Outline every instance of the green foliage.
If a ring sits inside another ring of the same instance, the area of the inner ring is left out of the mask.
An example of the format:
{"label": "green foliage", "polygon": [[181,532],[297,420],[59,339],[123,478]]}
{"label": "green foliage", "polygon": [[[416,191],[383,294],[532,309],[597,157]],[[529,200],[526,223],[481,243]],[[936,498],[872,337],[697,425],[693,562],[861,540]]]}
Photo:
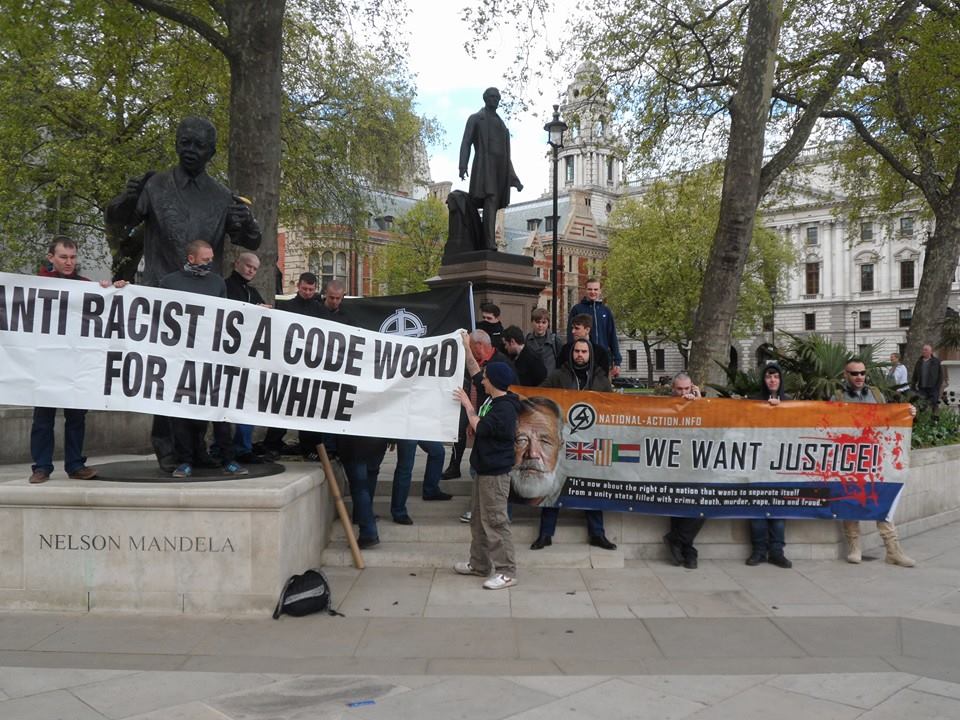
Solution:
{"label": "green foliage", "polygon": [[[681,344],[690,337],[719,214],[722,166],[711,164],[695,172],[683,174],[674,179],[655,182],[639,200],[628,199],[617,206],[610,218],[610,253],[607,263],[607,288],[620,328],[639,334],[655,335]],[[795,249],[780,236],[757,223],[741,289],[737,323],[737,334],[744,335],[754,331],[761,318],[770,312],[772,291],[795,261]]]}
{"label": "green foliage", "polygon": [[844,367],[851,358],[857,357],[863,361],[867,368],[867,383],[887,391],[887,384],[884,367],[875,359],[875,355],[880,349],[880,344],[866,346],[860,353],[853,353],[843,345],[816,334],[804,337],[789,335],[790,341],[785,351],[774,350],[775,358],[785,372],[787,392],[799,400],[829,400],[835,398],[838,391],[842,388]]}
{"label": "green foliage", "polygon": [[916,449],[960,443],[960,414],[950,409],[944,408],[937,417],[928,410],[921,410],[915,419],[912,431],[912,448]]}
{"label": "green foliage", "polygon": [[398,236],[379,249],[375,262],[374,285],[386,285],[386,294],[401,294],[428,290],[425,280],[438,274],[448,230],[448,214],[446,206],[440,200],[431,196],[419,202],[397,221]]}
{"label": "green foliage", "polygon": [[[130,3],[99,0],[13,0],[0,13],[0,199],[0,269],[15,269],[37,262],[50,235],[59,231],[80,238],[104,233],[102,213],[107,202],[122,190],[127,178],[174,164],[174,131],[180,119],[189,114],[208,116],[219,130],[219,151],[209,169],[213,175],[226,182],[230,72],[225,56],[191,30],[135,8]],[[355,224],[366,218],[362,200],[368,187],[397,186],[404,171],[411,166],[433,126],[416,116],[401,43],[384,35],[359,39],[360,29],[380,27],[392,18],[370,16],[382,4],[376,0],[346,5],[334,0],[288,0],[285,32],[282,137],[281,223],[333,221]],[[217,29],[223,26],[210,3],[193,0],[179,4]]]}

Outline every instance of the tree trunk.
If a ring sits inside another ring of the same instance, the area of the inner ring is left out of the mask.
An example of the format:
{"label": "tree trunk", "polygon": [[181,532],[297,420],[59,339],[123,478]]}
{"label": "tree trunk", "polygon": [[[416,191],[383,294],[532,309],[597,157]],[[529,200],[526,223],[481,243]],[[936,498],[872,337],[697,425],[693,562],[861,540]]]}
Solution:
{"label": "tree trunk", "polygon": [[277,233],[280,178],[283,20],[286,0],[235,0],[225,4],[226,18],[234,51],[230,57],[231,81],[229,149],[229,180],[232,191],[253,200],[253,211],[262,231],[263,241],[257,253],[261,260],[261,269],[253,283],[268,302],[275,296],[275,269],[278,258]]}
{"label": "tree trunk", "polygon": [[948,304],[951,286],[960,256],[960,192],[954,187],[952,194],[938,207],[934,208],[936,223],[935,233],[927,240],[922,272],[912,319],[907,335],[907,346],[902,361],[910,371],[920,354],[923,344],[928,343],[936,347],[939,342]]}
{"label": "tree trunk", "polygon": [[689,372],[695,383],[704,387],[709,381],[720,384],[724,381],[723,369],[713,361],[727,365],[732,326],[738,303],[738,294],[750,244],[754,220],[760,198],[760,184],[766,124],[771,95],[779,30],[782,18],[782,0],[751,0],[745,45],[738,86],[730,104],[731,126],[722,192],[720,217],[703,285],[693,333]]}
{"label": "tree trunk", "polygon": [[652,356],[652,346],[646,333],[644,333],[642,340],[647,366],[647,379],[648,383],[653,384],[653,376],[654,370]]}

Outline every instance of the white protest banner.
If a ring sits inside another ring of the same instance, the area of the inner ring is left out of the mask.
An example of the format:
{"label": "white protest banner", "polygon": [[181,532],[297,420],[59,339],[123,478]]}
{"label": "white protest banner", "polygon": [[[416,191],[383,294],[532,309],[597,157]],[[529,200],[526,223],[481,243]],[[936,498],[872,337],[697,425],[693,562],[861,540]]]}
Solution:
{"label": "white protest banner", "polygon": [[396,439],[451,441],[457,438],[459,407],[452,393],[462,382],[465,354],[458,333],[421,339],[387,335],[286,312],[218,298],[131,285],[121,289],[99,287],[97,283],[0,273],[0,403],[45,407],[133,411],[160,415]]}

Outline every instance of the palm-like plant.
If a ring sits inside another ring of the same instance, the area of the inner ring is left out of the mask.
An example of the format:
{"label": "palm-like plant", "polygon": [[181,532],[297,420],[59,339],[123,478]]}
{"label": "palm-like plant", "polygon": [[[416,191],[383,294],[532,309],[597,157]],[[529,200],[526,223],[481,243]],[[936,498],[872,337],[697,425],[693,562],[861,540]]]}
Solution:
{"label": "palm-like plant", "polygon": [[797,400],[831,400],[842,386],[844,365],[856,356],[863,361],[867,369],[868,382],[885,392],[889,389],[882,364],[876,362],[874,357],[881,344],[866,346],[859,354],[855,354],[843,345],[816,334],[802,337],[785,333],[791,339],[785,352],[774,347],[773,353],[785,374],[787,391]]}

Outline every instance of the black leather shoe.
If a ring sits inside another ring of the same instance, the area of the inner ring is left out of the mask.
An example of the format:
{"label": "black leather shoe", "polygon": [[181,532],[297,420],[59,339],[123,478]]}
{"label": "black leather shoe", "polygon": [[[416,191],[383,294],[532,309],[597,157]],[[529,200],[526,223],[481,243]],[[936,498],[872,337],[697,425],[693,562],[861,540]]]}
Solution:
{"label": "black leather shoe", "polygon": [[683,566],[687,569],[697,569],[698,565],[697,558],[689,557],[691,558],[686,558],[683,562]]}
{"label": "black leather shoe", "polygon": [[588,543],[592,546],[607,550],[616,550],[617,545],[609,540],[605,535],[599,535],[595,536],[591,536]]}
{"label": "black leather shoe", "polygon": [[763,554],[758,552],[753,552],[750,556],[746,561],[746,565],[751,566],[756,566],[762,563],[767,561],[767,557]]}
{"label": "black leather shoe", "polygon": [[445,480],[457,479],[461,477],[461,470],[457,467],[449,467],[444,470],[440,477]]}
{"label": "black leather shoe", "polygon": [[777,555],[772,555],[768,558],[768,562],[782,568],[787,569],[792,568],[792,562],[782,554]]}
{"label": "black leather shoe", "polygon": [[447,501],[452,499],[453,495],[440,491],[436,492],[438,493],[428,496],[422,496],[422,500],[427,501]]}
{"label": "black leather shoe", "polygon": [[533,550],[538,550],[548,546],[552,545],[552,536],[539,535],[537,539],[531,544],[530,549]]}
{"label": "black leather shoe", "polygon": [[372,537],[368,538],[360,537],[357,542],[360,549],[366,549],[380,544],[379,537]]}
{"label": "black leather shoe", "polygon": [[672,562],[676,566],[684,565],[684,560],[682,548],[679,544],[672,541],[669,534],[663,536],[663,541],[667,548]]}
{"label": "black leather shoe", "polygon": [[401,516],[393,518],[393,522],[397,524],[404,525],[413,525],[413,520],[407,515],[403,515],[405,516]]}

